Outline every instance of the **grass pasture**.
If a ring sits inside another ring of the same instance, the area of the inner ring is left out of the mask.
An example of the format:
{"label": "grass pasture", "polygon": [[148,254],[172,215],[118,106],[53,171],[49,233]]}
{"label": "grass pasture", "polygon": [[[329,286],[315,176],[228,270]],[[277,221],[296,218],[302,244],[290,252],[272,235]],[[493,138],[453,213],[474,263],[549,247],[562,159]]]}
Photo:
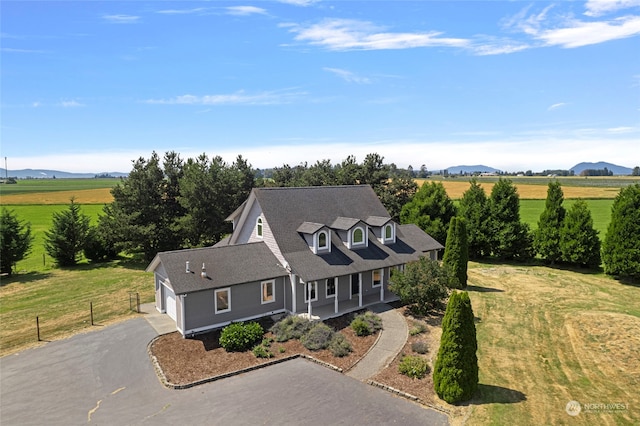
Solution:
{"label": "grass pasture", "polygon": [[139,265],[127,265],[118,261],[99,265],[84,265],[71,269],[53,269],[49,271],[15,275],[8,279],[3,279],[0,288],[0,357],[37,345],[36,316],[39,316],[41,337],[43,341],[57,340],[82,331],[90,330],[90,303],[93,303],[94,319],[95,326],[101,326],[133,315],[129,308],[129,292],[138,292],[142,303],[153,302],[154,295],[152,274],[144,272]]}
{"label": "grass pasture", "polygon": [[[47,204],[39,205],[4,205],[3,203],[2,208],[6,208],[13,211],[21,221],[31,223],[32,234],[34,237],[31,254],[25,259],[17,263],[17,270],[29,272],[34,271],[45,271],[50,270],[53,264],[53,259],[46,255],[44,248],[44,232],[50,229],[52,222],[52,216],[54,212],[58,212],[68,208],[68,204],[64,205]],[[98,216],[102,211],[104,205],[93,204],[81,205],[81,212],[90,217],[94,225],[97,221]]]}
{"label": "grass pasture", "polygon": [[9,196],[23,194],[38,194],[58,192],[88,191],[98,189],[110,189],[120,182],[120,179],[110,178],[99,178],[95,179],[19,179],[16,184],[0,184],[0,196],[4,199],[5,196]]}
{"label": "grass pasture", "polygon": [[[473,425],[498,424],[530,425],[549,424],[611,425],[640,423],[640,360],[640,287],[621,283],[603,274],[556,269],[545,267],[470,263],[468,288],[477,320],[478,354],[480,369],[480,393],[473,402],[467,423]],[[589,413],[583,405],[583,412],[575,417],[568,416],[565,409],[568,401],[577,401],[583,404],[596,404]]]}
{"label": "grass pasture", "polygon": [[[604,240],[611,217],[611,209],[613,205],[613,199],[585,199],[594,222],[594,229],[598,230],[601,241]],[[537,229],[537,225],[541,214],[544,210],[545,206],[545,199],[536,200],[530,199],[524,199],[520,201],[520,215],[523,222],[529,224],[532,230]],[[565,199],[563,205],[567,211],[575,201],[574,199]]]}

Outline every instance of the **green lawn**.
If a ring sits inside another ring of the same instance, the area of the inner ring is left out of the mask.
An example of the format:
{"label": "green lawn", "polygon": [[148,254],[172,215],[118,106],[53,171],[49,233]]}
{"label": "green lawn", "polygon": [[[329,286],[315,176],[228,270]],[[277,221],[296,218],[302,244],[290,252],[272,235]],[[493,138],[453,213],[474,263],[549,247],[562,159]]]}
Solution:
{"label": "green lawn", "polygon": [[[611,209],[614,199],[587,199],[586,202],[591,213],[594,224],[594,228],[599,231],[599,236],[602,242],[606,234],[607,228],[611,218]],[[544,211],[545,205],[545,200],[520,200],[520,213],[522,221],[529,224],[532,230],[537,229],[537,225],[540,215]],[[568,210],[575,200],[570,199],[564,201],[563,206]]]}
{"label": "green lawn", "polygon": [[[49,256],[45,254],[44,245],[44,232],[50,229],[52,222],[52,217],[53,213],[66,209],[69,205],[3,205],[2,208],[13,210],[19,219],[24,222],[30,222],[32,233],[34,237],[31,254],[24,260],[17,263],[17,270],[29,272],[38,271],[46,271],[51,269],[53,265],[53,261]],[[102,212],[103,205],[81,205],[81,211],[92,219],[92,225],[97,222],[98,215]]]}
{"label": "green lawn", "polygon": [[0,196],[30,193],[42,193],[62,191],[80,190],[84,190],[104,188],[111,188],[120,182],[120,179],[112,178],[100,178],[98,179],[21,179],[15,184],[0,184]]}

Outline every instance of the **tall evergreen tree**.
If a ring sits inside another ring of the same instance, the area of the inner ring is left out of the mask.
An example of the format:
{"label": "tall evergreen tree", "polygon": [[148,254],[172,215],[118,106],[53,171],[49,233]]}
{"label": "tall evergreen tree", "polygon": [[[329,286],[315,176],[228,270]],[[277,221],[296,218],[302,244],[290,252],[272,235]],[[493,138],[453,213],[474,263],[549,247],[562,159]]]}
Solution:
{"label": "tall evergreen tree", "polygon": [[408,172],[403,173],[399,172],[391,177],[390,181],[386,185],[381,186],[377,194],[383,204],[394,221],[400,221],[400,213],[404,205],[410,201],[417,191],[418,187],[413,178],[409,176]]}
{"label": "tall evergreen tree", "polygon": [[459,205],[459,215],[465,219],[468,234],[469,256],[470,259],[478,259],[491,254],[491,239],[489,235],[489,217],[490,219],[488,199],[484,190],[474,177],[470,182],[470,188],[464,192]]}
{"label": "tall evergreen tree", "polygon": [[58,212],[53,212],[52,227],[47,231],[45,231],[45,251],[56,261],[57,265],[63,267],[72,266],[76,264],[84,247],[90,221],[89,217],[81,212],[80,205],[76,204],[72,197],[68,209]]}
{"label": "tall evergreen tree", "polygon": [[593,228],[593,221],[589,210],[587,204],[584,200],[579,199],[571,206],[566,215],[563,226],[561,230],[561,236],[560,247],[563,261],[583,266],[597,267],[601,264],[600,247],[600,241],[598,237],[598,231]]}
{"label": "tall evergreen tree", "polygon": [[489,201],[490,211],[490,233],[492,240],[491,244],[493,254],[499,258],[509,260],[525,260],[531,258],[532,254],[532,239],[528,225],[520,221],[519,206],[519,196],[516,189],[511,180],[505,179],[501,177],[492,189],[491,196]]}
{"label": "tall evergreen tree", "polygon": [[606,274],[628,276],[640,279],[640,184],[633,184],[622,189],[615,199],[612,207],[611,220],[609,224],[603,246],[603,258]]}
{"label": "tall evergreen tree", "polygon": [[477,389],[479,379],[478,374],[479,370],[477,356],[477,341],[473,309],[467,292],[458,292],[454,291],[450,297],[442,323],[442,334],[439,349],[434,368],[433,378],[434,388],[439,397],[450,403],[454,403],[471,399]]}
{"label": "tall evergreen tree", "polygon": [[409,203],[405,204],[401,210],[400,217],[402,223],[412,223],[417,225],[423,230],[439,242],[446,242],[446,239],[449,222],[456,214],[456,209],[454,204],[447,194],[443,185],[439,182],[429,182],[422,185]]}
{"label": "tall evergreen tree", "polygon": [[25,223],[18,219],[14,211],[3,208],[0,214],[0,272],[4,274],[11,275],[17,262],[24,259],[30,252],[33,240],[30,223]]}
{"label": "tall evergreen tree", "polygon": [[183,164],[178,155],[172,152],[166,153],[164,164],[161,165],[159,156],[154,151],[148,160],[141,157],[133,163],[133,168],[128,177],[112,189],[113,202],[104,209],[104,215],[100,217],[100,227],[109,230],[111,240],[117,243],[119,248],[132,252],[140,252],[144,254],[145,260],[150,261],[158,252],[182,248],[184,240],[179,220],[184,213],[179,201],[179,183],[181,179]]}
{"label": "tall evergreen tree", "polygon": [[551,181],[548,186],[547,196],[545,204],[545,209],[541,214],[538,223],[538,227],[534,234],[534,247],[537,253],[546,261],[553,264],[561,259],[562,255],[560,248],[561,231],[566,212],[562,204],[564,199],[560,182],[556,181]]}
{"label": "tall evergreen tree", "polygon": [[449,286],[455,288],[466,288],[467,284],[467,272],[469,256],[468,251],[467,231],[464,220],[459,217],[453,217],[450,222],[446,243],[445,252],[443,259],[443,264],[451,273],[451,277],[454,282]]}

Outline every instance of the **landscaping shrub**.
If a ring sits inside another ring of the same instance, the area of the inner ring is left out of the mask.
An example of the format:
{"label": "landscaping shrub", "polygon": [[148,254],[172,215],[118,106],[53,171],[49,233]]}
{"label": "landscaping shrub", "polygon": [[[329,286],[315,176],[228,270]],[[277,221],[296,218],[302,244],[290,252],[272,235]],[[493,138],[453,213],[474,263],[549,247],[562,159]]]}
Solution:
{"label": "landscaping shrub", "polygon": [[314,324],[308,332],[301,337],[301,342],[305,348],[313,351],[327,348],[335,332],[327,325],[321,322],[319,322]]}
{"label": "landscaping shrub", "polygon": [[428,363],[426,359],[420,356],[404,356],[399,365],[399,371],[400,373],[412,378],[420,379],[426,376],[429,371],[429,367]]}
{"label": "landscaping shrub", "polygon": [[274,355],[266,346],[265,348],[264,343],[254,347],[252,351],[254,355],[258,358],[270,358],[274,357]]}
{"label": "landscaping shrub", "polygon": [[345,337],[342,333],[334,333],[334,334],[329,343],[328,349],[332,352],[333,356],[338,357],[343,357],[348,355],[353,350],[351,345],[349,341]]}
{"label": "landscaping shrub", "polygon": [[358,336],[366,336],[371,334],[381,329],[382,327],[382,321],[380,317],[372,312],[368,311],[363,314],[357,315],[351,323],[350,325],[354,331]]}
{"label": "landscaping shrub", "polygon": [[351,328],[353,329],[357,336],[365,336],[369,335],[373,332],[369,323],[362,318],[356,317],[350,324]]}
{"label": "landscaping shrub", "polygon": [[412,343],[412,351],[420,354],[424,354],[428,352],[428,346],[426,342],[422,341],[417,341]]}
{"label": "landscaping shrub", "polygon": [[420,322],[413,322],[409,332],[410,335],[413,336],[420,334],[426,331],[427,331],[427,329],[426,325]]}
{"label": "landscaping shrub", "polygon": [[255,322],[245,323],[239,322],[241,323],[233,323],[225,327],[220,334],[219,343],[227,352],[242,351],[248,350],[250,348],[263,337],[264,331],[260,325]]}
{"label": "landscaping shrub", "polygon": [[272,326],[269,331],[273,333],[277,342],[285,342],[291,339],[300,339],[306,332],[310,330],[313,325],[311,321],[302,317],[294,316],[287,316]]}

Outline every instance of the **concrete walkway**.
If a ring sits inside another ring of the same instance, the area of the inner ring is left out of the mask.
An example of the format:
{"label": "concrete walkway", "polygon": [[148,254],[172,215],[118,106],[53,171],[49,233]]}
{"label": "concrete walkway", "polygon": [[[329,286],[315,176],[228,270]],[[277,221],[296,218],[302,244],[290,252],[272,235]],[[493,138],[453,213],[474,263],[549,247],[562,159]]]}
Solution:
{"label": "concrete walkway", "polygon": [[140,304],[140,313],[142,313],[147,321],[154,329],[157,333],[159,335],[170,333],[176,331],[176,324],[167,314],[163,314],[159,312],[156,308],[154,303]]}
{"label": "concrete walkway", "polygon": [[405,319],[397,311],[387,304],[381,303],[368,308],[372,311],[376,313],[382,318],[383,328],[377,342],[365,357],[364,357],[350,370],[345,374],[351,377],[359,380],[364,381],[372,377],[388,365],[402,349],[408,338],[408,328]]}

